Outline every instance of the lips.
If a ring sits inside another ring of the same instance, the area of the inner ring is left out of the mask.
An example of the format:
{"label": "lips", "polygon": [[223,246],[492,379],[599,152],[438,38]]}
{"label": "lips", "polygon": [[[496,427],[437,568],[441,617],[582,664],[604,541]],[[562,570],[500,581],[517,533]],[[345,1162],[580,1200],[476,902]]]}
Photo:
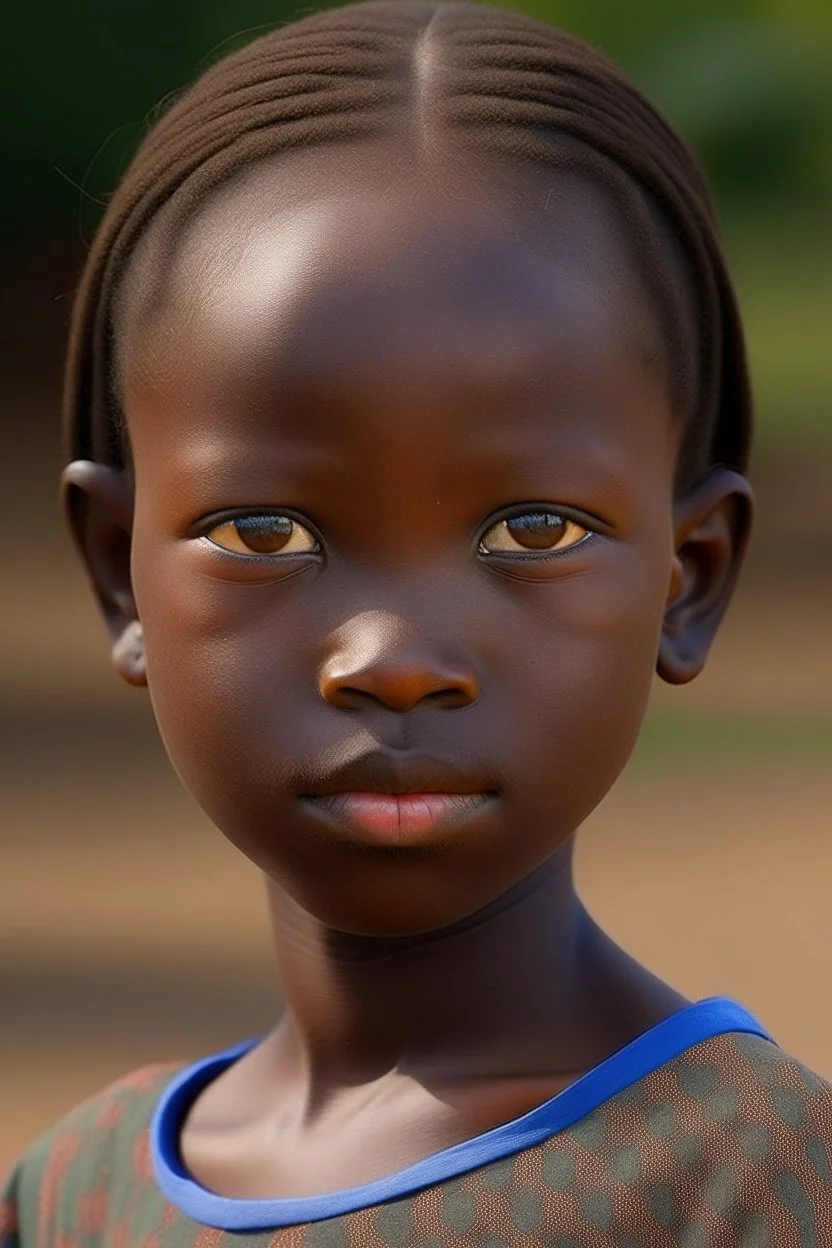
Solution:
{"label": "lips", "polygon": [[476,813],[493,798],[490,794],[467,794],[427,793],[396,795],[367,792],[351,792],[323,798],[305,800],[317,803],[330,818],[348,828],[368,844],[417,844],[428,838],[439,827],[458,823]]}
{"label": "lips", "polygon": [[374,752],[330,771],[300,796],[304,805],[319,818],[366,844],[399,846],[416,845],[434,840],[447,829],[481,815],[497,797],[493,777],[461,768],[451,762],[427,756]]}

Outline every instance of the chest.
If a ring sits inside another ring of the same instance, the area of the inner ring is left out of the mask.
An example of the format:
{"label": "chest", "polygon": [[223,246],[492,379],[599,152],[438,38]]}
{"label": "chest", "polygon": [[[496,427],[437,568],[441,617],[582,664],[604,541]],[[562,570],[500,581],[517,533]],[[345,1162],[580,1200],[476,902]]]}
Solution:
{"label": "chest", "polygon": [[321,1107],[310,1106],[291,1096],[264,1112],[241,1114],[217,1086],[210,1086],[191,1108],[179,1137],[180,1155],[193,1180],[212,1191],[233,1198],[263,1199],[310,1196],[366,1184],[401,1170],[525,1114],[556,1095],[576,1078],[578,1074],[497,1081],[456,1087],[446,1085],[433,1088],[405,1078],[385,1080],[382,1085],[347,1093]]}

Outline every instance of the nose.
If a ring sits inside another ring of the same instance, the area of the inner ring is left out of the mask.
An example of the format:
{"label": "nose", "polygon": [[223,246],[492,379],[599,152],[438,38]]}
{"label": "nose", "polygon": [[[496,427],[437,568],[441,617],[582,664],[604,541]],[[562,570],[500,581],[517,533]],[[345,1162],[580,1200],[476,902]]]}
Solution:
{"label": "nose", "polygon": [[448,709],[464,707],[474,702],[479,693],[479,680],[472,664],[433,643],[418,639],[397,617],[381,612],[364,612],[336,631],[319,675],[319,691],[325,701],[341,709],[358,709],[373,702],[402,713],[428,701]]}

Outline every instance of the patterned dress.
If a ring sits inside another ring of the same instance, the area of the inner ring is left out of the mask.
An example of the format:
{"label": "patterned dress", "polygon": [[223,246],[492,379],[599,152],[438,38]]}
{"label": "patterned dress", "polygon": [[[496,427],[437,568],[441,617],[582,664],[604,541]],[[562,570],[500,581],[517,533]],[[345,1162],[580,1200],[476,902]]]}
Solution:
{"label": "patterned dress", "polygon": [[31,1146],[6,1181],[0,1215],[0,1248],[423,1248],[770,1248],[832,1248],[832,1086],[780,1049],[754,1016],[730,997],[711,997],[685,1007],[620,1049],[549,1101],[520,1118],[360,1187],[310,1197],[250,1200],[224,1197],[200,1186],[184,1169],[176,1146],[181,1125],[199,1090],[258,1041],[250,1040],[190,1065],[151,1065],[128,1075],[85,1102]]}

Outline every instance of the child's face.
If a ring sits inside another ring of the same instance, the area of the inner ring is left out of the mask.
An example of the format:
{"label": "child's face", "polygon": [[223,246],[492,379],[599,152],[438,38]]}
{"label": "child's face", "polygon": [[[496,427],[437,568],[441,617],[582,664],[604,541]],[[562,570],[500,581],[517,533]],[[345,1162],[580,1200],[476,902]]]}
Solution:
{"label": "child's face", "polygon": [[[460,160],[443,172],[439,191],[423,178],[388,180],[335,151],[298,156],[290,170],[315,169],[315,179],[264,170],[211,211],[181,248],[161,317],[150,330],[125,316],[123,394],[137,472],[131,570],[153,704],[168,752],[186,786],[226,836],[315,916],[340,930],[380,934],[434,929],[472,913],[559,850],[613,784],[636,741],[666,625],[666,606],[685,589],[672,484],[681,423],[671,410],[652,314],[600,196],[554,174],[485,180]],[[399,830],[360,801],[324,802],[322,793],[379,790],[480,793],[452,818],[406,817]],[[234,529],[231,513],[260,518]]]}

